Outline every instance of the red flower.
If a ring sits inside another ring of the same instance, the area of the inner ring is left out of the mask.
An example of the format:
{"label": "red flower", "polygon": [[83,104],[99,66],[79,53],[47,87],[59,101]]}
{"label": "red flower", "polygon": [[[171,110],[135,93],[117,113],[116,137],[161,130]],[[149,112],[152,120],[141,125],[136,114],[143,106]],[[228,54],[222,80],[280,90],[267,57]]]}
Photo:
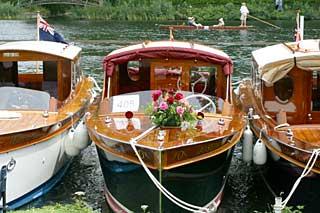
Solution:
{"label": "red flower", "polygon": [[152,95],[153,101],[157,101],[160,96],[161,96],[162,92],[159,90],[157,90],[153,92]]}
{"label": "red flower", "polygon": [[125,114],[125,116],[127,119],[131,119],[133,116],[133,112],[129,111],[128,110]]}
{"label": "red flower", "polygon": [[173,104],[174,102],[174,98],[175,97],[172,96],[168,97],[167,102],[169,104]]}
{"label": "red flower", "polygon": [[175,94],[175,90],[174,89],[170,89],[168,93],[169,93],[170,96],[173,96]]}
{"label": "red flower", "polygon": [[178,100],[180,100],[184,98],[183,94],[181,93],[176,93],[175,95],[175,99]]}

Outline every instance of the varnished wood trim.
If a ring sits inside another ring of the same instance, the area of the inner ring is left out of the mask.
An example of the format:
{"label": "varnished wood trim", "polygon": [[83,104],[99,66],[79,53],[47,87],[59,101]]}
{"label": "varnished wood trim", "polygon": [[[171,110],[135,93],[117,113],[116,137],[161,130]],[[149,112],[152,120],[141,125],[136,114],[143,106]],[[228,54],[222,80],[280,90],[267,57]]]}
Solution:
{"label": "varnished wood trim", "polygon": [[[270,151],[276,154],[282,158],[292,163],[297,166],[301,167],[303,170],[306,166],[307,165],[303,163],[288,156],[284,154],[276,149],[271,145],[270,145],[265,137],[260,138]],[[313,166],[312,171],[318,174],[320,174],[320,170],[314,167]],[[252,128],[256,136],[260,136],[259,135],[258,131],[254,128]]]}

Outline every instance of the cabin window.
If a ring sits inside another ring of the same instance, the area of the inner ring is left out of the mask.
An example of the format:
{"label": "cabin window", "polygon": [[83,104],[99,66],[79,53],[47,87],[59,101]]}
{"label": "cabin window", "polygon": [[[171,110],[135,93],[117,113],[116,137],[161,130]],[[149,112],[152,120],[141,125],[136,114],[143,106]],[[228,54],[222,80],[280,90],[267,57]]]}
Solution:
{"label": "cabin window", "polygon": [[18,82],[18,73],[17,62],[13,62],[9,61],[10,62],[0,62],[0,86],[17,86]]}
{"label": "cabin window", "polygon": [[287,103],[292,96],[293,94],[294,89],[293,80],[291,76],[286,75],[286,76],[274,83],[274,92],[276,100],[281,103]]}
{"label": "cabin window", "polygon": [[182,66],[155,66],[154,71],[154,89],[181,89],[181,85],[182,69],[183,71]]}
{"label": "cabin window", "polygon": [[320,111],[320,71],[313,71],[312,74],[312,111]]}
{"label": "cabin window", "polygon": [[119,94],[144,90],[149,90],[150,86],[148,82],[150,81],[150,63],[147,61],[143,60],[141,61],[129,61],[129,62],[118,65],[118,76]]}
{"label": "cabin window", "polygon": [[203,93],[215,96],[216,94],[216,90],[215,92],[216,86],[216,67],[210,66],[192,66],[190,70],[190,91],[191,91],[199,93]]}
{"label": "cabin window", "polygon": [[52,97],[57,97],[57,61],[20,61],[18,62],[14,61],[12,62],[0,62],[0,86],[12,86],[30,89],[44,91],[48,92]]}
{"label": "cabin window", "polygon": [[138,81],[140,80],[140,76],[139,72],[140,68],[140,62],[138,61],[129,61],[127,65],[127,71],[128,77],[129,77],[131,81]]}

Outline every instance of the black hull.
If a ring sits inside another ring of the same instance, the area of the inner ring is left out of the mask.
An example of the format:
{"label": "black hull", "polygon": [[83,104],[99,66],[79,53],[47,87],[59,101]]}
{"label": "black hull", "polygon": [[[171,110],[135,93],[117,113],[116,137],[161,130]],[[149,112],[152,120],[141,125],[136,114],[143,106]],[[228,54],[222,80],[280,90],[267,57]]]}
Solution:
{"label": "black hull", "polygon": [[[109,161],[106,156],[103,150],[97,147],[101,167],[104,177],[106,185],[106,196],[109,206],[116,212],[120,210],[128,210],[136,212],[142,212],[141,205],[147,205],[150,212],[186,212],[174,204],[163,195],[159,191],[154,185],[147,175],[143,168],[139,165],[130,163],[123,163],[116,161]],[[225,184],[232,156],[232,149],[212,158],[188,165],[174,169],[161,171],[155,170],[151,171],[158,180],[161,173],[161,181],[163,186],[176,196],[181,199],[192,204],[200,206],[204,206],[213,201],[218,204],[220,203],[223,189]]]}
{"label": "black hull", "polygon": [[[284,199],[288,196],[295,182],[301,174],[302,170],[301,168],[289,163],[289,162],[282,159],[276,162],[270,161],[266,167],[265,176],[266,180],[269,185],[271,190],[278,196],[282,193],[284,193],[280,196]],[[320,176],[314,173],[311,175],[303,178],[299,185],[296,189],[287,206],[304,206],[303,212],[318,212],[318,208],[320,200],[320,193],[319,195],[320,187],[320,181],[319,183]]]}

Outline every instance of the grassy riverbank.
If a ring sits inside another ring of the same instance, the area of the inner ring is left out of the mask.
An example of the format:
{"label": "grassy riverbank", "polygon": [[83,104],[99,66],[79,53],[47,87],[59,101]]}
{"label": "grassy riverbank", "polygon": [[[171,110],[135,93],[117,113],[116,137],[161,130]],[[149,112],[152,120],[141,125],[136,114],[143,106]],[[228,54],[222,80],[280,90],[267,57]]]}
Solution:
{"label": "grassy riverbank", "polygon": [[[61,15],[61,13],[76,19],[103,20],[126,20],[135,21],[152,20],[156,21],[173,20],[185,20],[187,16],[192,16],[196,17],[197,21],[212,21],[222,17],[226,20],[238,20],[240,15],[239,10],[242,1],[238,0],[218,0],[214,1],[200,0],[116,0],[105,0],[103,6],[89,7],[79,7],[67,5],[60,6],[58,5],[52,5],[45,8],[34,7],[32,8],[22,8],[18,6],[17,1],[0,0],[0,19],[21,19],[40,9],[45,15]],[[306,19],[319,19],[320,15],[320,5],[317,0],[296,0],[284,1],[284,11],[280,12],[275,9],[274,0],[246,0],[251,15],[265,19],[294,19],[296,9],[300,8]]]}
{"label": "grassy riverbank", "polygon": [[96,213],[98,212],[91,209],[84,201],[80,200],[76,200],[74,204],[58,204],[47,206],[40,208],[34,208],[26,210],[11,211],[13,212],[11,213],[81,213]]}

